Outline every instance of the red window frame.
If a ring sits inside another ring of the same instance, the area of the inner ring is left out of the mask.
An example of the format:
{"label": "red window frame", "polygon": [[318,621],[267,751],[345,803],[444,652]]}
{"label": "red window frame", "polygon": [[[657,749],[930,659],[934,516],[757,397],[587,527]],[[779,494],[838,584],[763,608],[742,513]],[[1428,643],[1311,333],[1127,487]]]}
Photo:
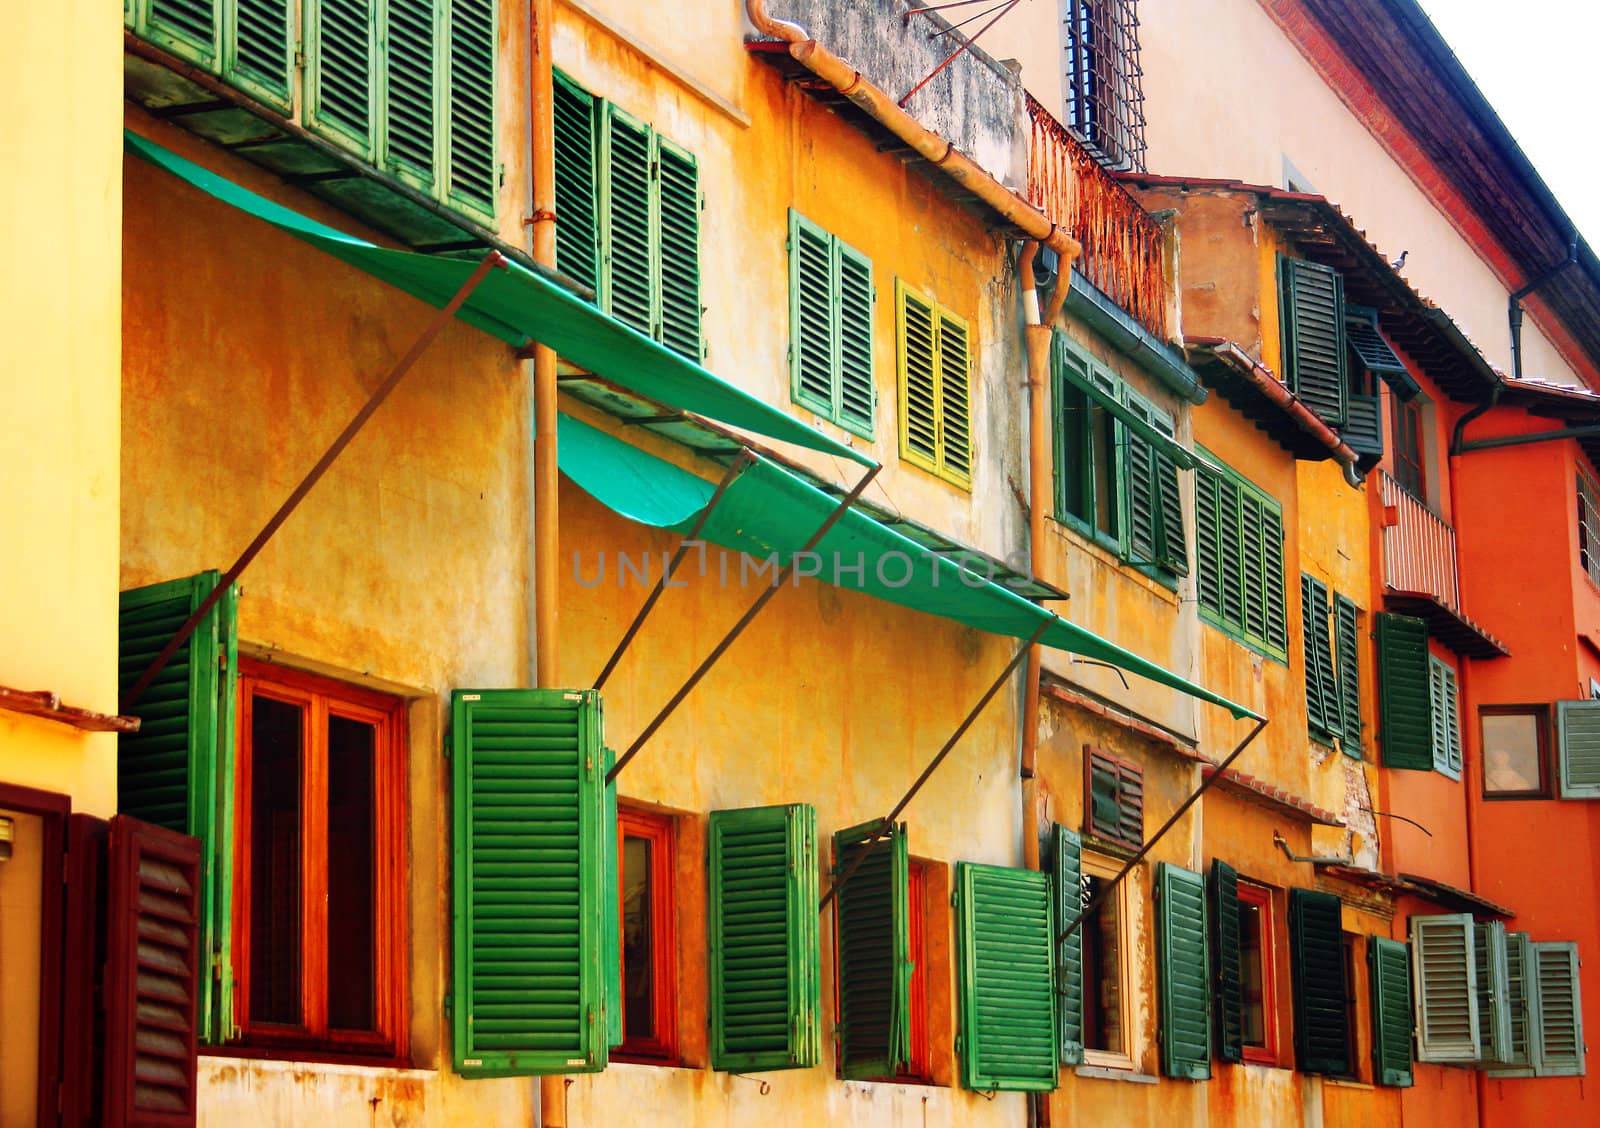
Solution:
{"label": "red window frame", "polygon": [[911,858],[908,864],[908,945],[912,968],[908,991],[910,1030],[908,1061],[896,1071],[896,1080],[933,1084],[933,1067],[928,1025],[928,995],[927,892],[929,863]]}
{"label": "red window frame", "polygon": [[[240,701],[235,783],[234,920],[235,1013],[245,1046],[267,1051],[310,1051],[339,1059],[352,1058],[393,1063],[404,1060],[408,1047],[408,919],[405,880],[406,745],[405,702],[391,695],[245,658],[240,665]],[[302,709],[300,818],[301,946],[300,993],[301,1022],[294,1024],[262,1022],[251,1017],[253,726],[257,698],[282,702]],[[338,1030],[329,1027],[327,765],[328,721],[335,716],[373,725],[374,936],[373,1031]]]}
{"label": "red window frame", "polygon": [[627,807],[618,807],[618,902],[619,924],[617,954],[622,966],[622,981],[626,986],[627,966],[624,913],[625,883],[622,876],[625,840],[633,836],[650,843],[650,952],[654,1038],[628,1038],[626,988],[621,999],[624,1040],[613,1055],[614,1059],[658,1063],[677,1061],[677,944],[675,876],[676,821],[670,816]]}
{"label": "red window frame", "polygon": [[1401,487],[1422,503],[1426,504],[1428,482],[1424,420],[1421,401],[1418,397],[1406,402],[1395,395],[1393,415],[1395,435],[1394,454],[1395,478]]}
{"label": "red window frame", "polygon": [[[1255,905],[1260,926],[1261,999],[1263,1039],[1260,1043],[1243,1042],[1243,1057],[1245,1061],[1259,1064],[1276,1065],[1279,1059],[1279,1039],[1276,998],[1276,928],[1272,905],[1272,892],[1269,888],[1242,881],[1238,882],[1238,897],[1242,913],[1244,905]],[[1242,982],[1241,989],[1247,995],[1251,985]]]}

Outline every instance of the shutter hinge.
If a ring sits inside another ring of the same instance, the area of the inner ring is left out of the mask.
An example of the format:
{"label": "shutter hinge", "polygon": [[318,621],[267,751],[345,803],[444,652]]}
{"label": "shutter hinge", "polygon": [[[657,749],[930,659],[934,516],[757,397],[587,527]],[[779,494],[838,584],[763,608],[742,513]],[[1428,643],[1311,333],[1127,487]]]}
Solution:
{"label": "shutter hinge", "polygon": [[304,69],[306,65],[305,53],[301,50],[294,51],[294,66],[298,69]]}
{"label": "shutter hinge", "polygon": [[218,653],[218,661],[219,669],[223,671],[228,671],[228,660],[226,652],[223,651]]}
{"label": "shutter hinge", "polygon": [[443,1016],[447,1019],[453,1019],[454,1000],[452,993],[447,993],[443,996],[442,1003],[442,1010]]}
{"label": "shutter hinge", "polygon": [[506,171],[506,166],[502,161],[498,168],[498,186],[503,187],[505,183]]}

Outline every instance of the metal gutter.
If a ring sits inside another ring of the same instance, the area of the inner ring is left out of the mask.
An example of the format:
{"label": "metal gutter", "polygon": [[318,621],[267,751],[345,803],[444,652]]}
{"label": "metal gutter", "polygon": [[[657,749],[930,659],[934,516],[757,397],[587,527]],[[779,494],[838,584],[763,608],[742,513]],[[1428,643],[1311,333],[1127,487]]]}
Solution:
{"label": "metal gutter", "polygon": [[1065,296],[1065,310],[1091,327],[1119,352],[1131,359],[1137,366],[1182,400],[1193,405],[1204,404],[1209,394],[1196,373],[1173,347],[1162,341],[1118,306],[1113,300],[1074,267],[1063,278],[1063,282],[1070,280],[1070,287]]}

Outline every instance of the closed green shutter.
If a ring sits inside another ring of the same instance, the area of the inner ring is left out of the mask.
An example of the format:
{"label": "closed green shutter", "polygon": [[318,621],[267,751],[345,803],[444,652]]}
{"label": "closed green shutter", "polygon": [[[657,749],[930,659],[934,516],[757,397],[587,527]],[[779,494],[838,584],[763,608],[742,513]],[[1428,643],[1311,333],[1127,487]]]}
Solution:
{"label": "closed green shutter", "polygon": [[457,1073],[474,1077],[598,1071],[607,1066],[605,915],[619,912],[615,887],[607,888],[601,699],[596,690],[456,690],[451,716],[453,883],[453,1046]]}
{"label": "closed green shutter", "polygon": [[891,1077],[908,1059],[910,1035],[909,863],[904,825],[895,826],[886,837],[864,844],[881,823],[878,819],[834,834],[834,882],[865,852],[865,856],[835,899],[838,943],[838,1046],[840,1075],[848,1079]]}
{"label": "closed green shutter", "polygon": [[1316,263],[1280,256],[1279,262],[1283,332],[1283,350],[1286,381],[1302,401],[1325,422],[1337,429],[1345,424],[1345,323],[1342,279],[1337,271]]}
{"label": "closed green shutter", "polygon": [[1418,1061],[1439,1063],[1470,1063],[1479,1060],[1478,1000],[1473,921],[1469,914],[1445,914],[1428,916],[1412,916],[1409,923],[1415,997]]}
{"label": "closed green shutter", "polygon": [[1042,873],[962,862],[957,864],[955,902],[962,1086],[973,1091],[1012,1090],[1047,1091],[1056,1088],[1058,1067],[1050,880]]}
{"label": "closed green shutter", "polygon": [[1312,576],[1302,574],[1301,592],[1307,714],[1309,726],[1314,736],[1332,738],[1342,729],[1335,673],[1331,625],[1332,612],[1327,584]]}
{"label": "closed green shutter", "polygon": [[657,135],[656,144],[660,268],[659,287],[659,341],[667,348],[698,364],[702,357],[700,282],[700,191],[696,158],[688,151]]}
{"label": "closed green shutter", "polygon": [[1220,859],[1213,859],[1209,877],[1210,917],[1215,974],[1216,1056],[1223,1061],[1238,1062],[1243,1060],[1243,977],[1237,870]]}
{"label": "closed green shutter", "polygon": [[1541,1076],[1585,1076],[1586,1068],[1582,1025],[1579,965],[1576,944],[1569,942],[1536,942],[1531,945],[1536,1020],[1532,1051],[1536,1073]]}
{"label": "closed green shutter", "polygon": [[436,162],[436,114],[438,15],[434,0],[387,0],[387,28],[385,62],[385,94],[384,167],[427,191],[433,190]]}
{"label": "closed green shutter", "polygon": [[1419,619],[1382,612],[1376,614],[1377,660],[1379,675],[1379,735],[1385,767],[1424,771],[1433,769],[1429,658],[1426,623]]}
{"label": "closed green shutter", "polygon": [[1379,396],[1351,394],[1347,406],[1348,421],[1341,433],[1341,439],[1357,454],[1357,469],[1363,473],[1381,461],[1384,451],[1383,431]]}
{"label": "closed green shutter", "polygon": [[791,391],[795,401],[831,418],[836,415],[835,392],[837,308],[833,273],[832,236],[791,208],[789,215],[789,263]]}
{"label": "closed green shutter", "polygon": [[1532,996],[1529,989],[1532,984],[1532,949],[1528,932],[1508,932],[1506,937],[1509,1050],[1502,1069],[1489,1071],[1489,1076],[1525,1076],[1531,1074],[1532,1062],[1530,1043],[1534,1021]]}
{"label": "closed green shutter", "polygon": [[1261,500],[1247,492],[1241,492],[1240,516],[1243,613],[1242,624],[1245,636],[1259,644],[1266,642],[1269,634],[1266,591],[1271,577],[1266,567],[1264,516]]}
{"label": "closed green shutter", "polygon": [[1220,619],[1223,610],[1222,599],[1223,583],[1219,517],[1222,504],[1219,496],[1222,484],[1218,476],[1204,467],[1198,467],[1194,474],[1196,505],[1196,557],[1198,600],[1200,607]]}
{"label": "closed green shutter", "polygon": [[1361,756],[1360,651],[1360,637],[1358,627],[1358,609],[1352,601],[1343,595],[1334,595],[1334,613],[1341,748],[1345,755],[1359,760]]}
{"label": "closed green shutter", "polygon": [[1433,769],[1455,781],[1461,778],[1462,759],[1456,674],[1449,665],[1431,654],[1428,659],[1429,681],[1429,704],[1431,716],[1430,741]]}
{"label": "closed green shutter", "polygon": [[1271,652],[1287,659],[1287,643],[1286,576],[1284,562],[1284,535],[1280,512],[1274,503],[1263,501],[1260,512],[1266,631],[1263,641]]}
{"label": "closed green shutter", "polygon": [[873,372],[872,316],[874,297],[870,259],[834,238],[838,299],[837,362],[839,374],[838,419],[843,425],[870,439],[874,428],[876,393]]}
{"label": "closed green shutter", "polygon": [[214,71],[217,66],[217,42],[221,16],[222,0],[144,0],[135,26],[142,37],[182,58]]}
{"label": "closed green shutter", "polygon": [[1559,794],[1565,799],[1583,799],[1600,798],[1600,700],[1556,701]]}
{"label": "closed green shutter", "polygon": [[1511,1056],[1511,1016],[1507,943],[1504,925],[1498,921],[1480,921],[1473,924],[1479,1053],[1478,1065],[1508,1064]]}
{"label": "closed green shutter", "polygon": [[645,124],[608,103],[604,106],[604,201],[602,296],[607,313],[649,337],[655,335],[655,213],[651,171],[651,132]]}
{"label": "closed green shutter", "polygon": [[[201,1042],[219,1043],[233,1036],[232,907],[234,839],[234,752],[237,692],[236,586],[224,595],[129,711],[141,719],[140,730],[119,736],[117,763],[118,812],[201,840],[200,922],[202,949],[213,972],[202,971],[199,977],[198,1029]],[[119,694],[130,688],[220,580],[219,572],[211,572],[121,593],[119,621]]]}
{"label": "closed green shutter", "polygon": [[498,180],[495,108],[495,10],[496,0],[449,0],[446,48],[447,86],[447,144],[448,201],[487,220],[494,219]]}
{"label": "closed green shutter", "polygon": [[1241,517],[1241,491],[1238,484],[1228,479],[1219,479],[1219,566],[1220,622],[1240,634],[1247,631],[1244,608],[1246,599],[1244,559],[1246,552],[1242,538]]}
{"label": "closed green shutter", "polygon": [[279,110],[288,111],[292,102],[290,83],[294,43],[291,39],[294,22],[293,0],[233,0],[224,24],[222,78]]}
{"label": "closed green shutter", "polygon": [[377,18],[373,0],[305,0],[308,52],[306,124],[314,131],[333,138],[362,158],[371,158],[374,151],[376,112],[373,75],[377,46]]}
{"label": "closed green shutter", "polygon": [[807,805],[794,805],[711,812],[709,827],[709,946],[711,1068],[739,1073],[815,1066],[820,1058],[820,972],[815,809]]}
{"label": "closed green shutter", "polygon": [[940,447],[939,464],[942,475],[964,484],[971,481],[971,423],[970,364],[968,326],[966,322],[941,309],[938,318],[939,331],[938,346]]}
{"label": "closed green shutter", "polygon": [[1301,1071],[1337,1075],[1349,1072],[1348,1040],[1340,898],[1327,893],[1295,888],[1289,891],[1289,916],[1296,1058]]}
{"label": "closed green shutter", "polygon": [[901,403],[901,458],[931,472],[938,473],[937,351],[934,309],[927,301],[897,282],[897,309],[899,380]]}
{"label": "closed green shutter", "polygon": [[1056,823],[1052,840],[1052,891],[1054,908],[1053,933],[1057,936],[1055,972],[1059,1059],[1062,1064],[1077,1065],[1084,1061],[1083,1013],[1084,1007],[1083,958],[1083,927],[1078,927],[1065,939],[1060,936],[1082,912],[1083,902],[1080,835]]}
{"label": "closed green shutter", "polygon": [[1372,1012],[1374,1082],[1379,1085],[1407,1088],[1413,1084],[1412,1057],[1412,1006],[1410,990],[1410,956],[1405,942],[1374,936],[1367,939]]}
{"label": "closed green shutter", "polygon": [[1200,874],[1162,861],[1157,867],[1157,923],[1158,927],[1161,1049],[1163,1074],[1197,1081],[1210,1079],[1210,977],[1207,938],[1208,934],[1205,881]]}
{"label": "closed green shutter", "polygon": [[598,100],[559,71],[554,74],[553,103],[556,214],[556,266],[562,273],[598,294],[600,286],[597,124]]}

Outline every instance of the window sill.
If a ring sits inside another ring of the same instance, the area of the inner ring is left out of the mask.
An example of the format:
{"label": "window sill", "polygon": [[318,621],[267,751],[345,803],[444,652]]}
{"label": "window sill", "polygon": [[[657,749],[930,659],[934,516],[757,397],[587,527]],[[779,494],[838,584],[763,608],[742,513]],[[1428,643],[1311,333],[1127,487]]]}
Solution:
{"label": "window sill", "polygon": [[264,1047],[244,1045],[201,1045],[197,1047],[199,1057],[217,1063],[232,1061],[259,1063],[264,1067],[289,1069],[303,1064],[334,1067],[338,1071],[350,1074],[391,1077],[398,1075],[420,1078],[435,1076],[437,1070],[414,1067],[409,1060],[324,1050],[299,1050],[282,1047]]}
{"label": "window sill", "polygon": [[1286,654],[1274,651],[1247,639],[1231,628],[1222,624],[1215,615],[1201,607],[1200,618],[1202,622],[1231,641],[1253,654],[1287,668],[1288,663]]}
{"label": "window sill", "polygon": [[1370,1091],[1375,1090],[1376,1086],[1369,1082],[1361,1081],[1357,1079],[1326,1076],[1323,1078],[1324,1084],[1339,1088]]}
{"label": "window sill", "polygon": [[1127,1068],[1086,1064],[1075,1067],[1074,1072],[1077,1077],[1125,1082],[1146,1085],[1156,1085],[1160,1083],[1158,1077],[1133,1072],[1130,1064]]}
{"label": "window sill", "polygon": [[1087,525],[1071,515],[1052,513],[1051,520],[1067,544],[1087,551],[1093,559],[1136,583],[1153,595],[1174,606],[1179,603],[1177,577],[1172,577],[1151,565],[1138,564],[1125,559],[1120,554],[1119,546],[1091,530]]}

